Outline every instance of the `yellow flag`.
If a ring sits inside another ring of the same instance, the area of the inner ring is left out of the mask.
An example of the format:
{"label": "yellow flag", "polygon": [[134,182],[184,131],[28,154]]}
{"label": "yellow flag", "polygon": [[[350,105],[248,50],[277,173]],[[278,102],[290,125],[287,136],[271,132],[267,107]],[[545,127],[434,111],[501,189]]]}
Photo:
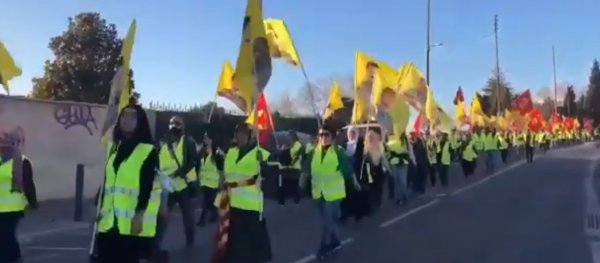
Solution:
{"label": "yellow flag", "polygon": [[355,79],[354,83],[355,93],[355,98],[353,112],[351,120],[352,123],[359,123],[367,120],[370,116],[373,110],[370,105],[372,100],[371,100],[375,78],[380,68],[380,63],[376,60],[360,51],[356,51],[355,72]]}
{"label": "yellow flag", "polygon": [[410,111],[409,106],[404,98],[400,96],[398,96],[390,108],[389,113],[393,122],[393,133],[398,136],[403,133],[405,133],[407,128],[410,116]]}
{"label": "yellow flag", "polygon": [[429,88],[426,83],[425,79],[420,71],[414,63],[405,63],[398,71],[397,84],[401,93],[405,96],[405,98],[409,104],[419,112],[425,114],[425,109],[427,97],[427,93]]}
{"label": "yellow flag", "polygon": [[217,89],[217,95],[227,99],[237,106],[240,110],[244,112],[248,112],[250,110],[246,107],[248,106],[245,99],[243,98],[238,89],[234,89],[234,81],[235,71],[232,65],[229,61],[225,61],[223,65],[218,84]]}
{"label": "yellow flag", "polygon": [[437,113],[437,104],[434,99],[432,89],[428,87],[427,93],[425,109],[427,119],[433,124],[436,122],[437,118],[436,119]]}
{"label": "yellow flag", "polygon": [[22,70],[18,67],[10,54],[3,43],[0,40],[0,83],[4,88],[8,95],[10,93],[9,86],[8,82],[14,78],[19,76],[22,74]]}
{"label": "yellow flag", "polygon": [[264,22],[265,28],[270,50],[271,58],[280,58],[285,59],[289,63],[294,66],[301,66],[301,61],[297,51],[290,33],[284,21],[280,19],[265,19]]}
{"label": "yellow flag", "polygon": [[130,79],[130,68],[131,56],[135,39],[135,37],[137,26],[135,18],[131,24],[122,46],[120,58],[120,64],[115,75],[112,80],[109,101],[107,107],[107,111],[101,133],[101,140],[103,143],[107,143],[109,139],[112,130],[117,121],[120,111],[128,105],[131,94]]}
{"label": "yellow flag", "polygon": [[471,116],[480,115],[485,115],[482,108],[480,95],[477,93],[476,93],[472,101],[471,108]]}
{"label": "yellow flag", "polygon": [[455,120],[458,125],[463,125],[465,121],[466,114],[465,112],[464,101],[457,101],[456,108],[456,116]]}
{"label": "yellow flag", "polygon": [[[397,91],[396,78],[397,80],[397,71],[392,67],[384,62],[378,61],[379,67],[373,82],[372,101],[375,106],[379,106],[383,103],[387,103],[391,104],[390,100],[394,98],[386,95],[389,95],[384,93],[388,91],[396,93]],[[386,98],[390,98],[387,102],[381,100],[385,100]]]}
{"label": "yellow flag", "polygon": [[454,127],[453,122],[449,115],[438,105],[435,107],[437,108],[436,117],[436,126],[441,130],[445,131],[449,131]]}
{"label": "yellow flag", "polygon": [[271,76],[272,70],[270,51],[263,21],[262,12],[262,0],[248,0],[243,24],[240,48],[235,69],[235,73],[232,90],[246,103],[246,113],[250,113],[255,104],[259,94],[264,90]]}
{"label": "yellow flag", "polygon": [[341,89],[337,81],[334,81],[333,84],[328,100],[327,104],[323,117],[323,119],[327,119],[331,117],[336,110],[341,109],[344,107],[341,94]]}

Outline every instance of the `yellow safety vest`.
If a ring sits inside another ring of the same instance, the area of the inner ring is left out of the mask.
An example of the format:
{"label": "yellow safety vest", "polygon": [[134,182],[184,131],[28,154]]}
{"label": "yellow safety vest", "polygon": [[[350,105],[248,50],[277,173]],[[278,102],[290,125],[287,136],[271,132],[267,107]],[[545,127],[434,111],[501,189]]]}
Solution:
{"label": "yellow safety vest", "polygon": [[432,140],[429,140],[427,143],[427,153],[430,164],[436,164],[437,162],[437,149],[436,142]]}
{"label": "yellow safety vest", "polygon": [[475,149],[479,150],[483,150],[484,148],[484,135],[480,133],[474,133],[472,139],[474,142]]}
{"label": "yellow safety vest", "polygon": [[12,186],[13,180],[13,161],[12,159],[7,162],[0,164],[0,213],[15,212],[23,211],[27,205],[27,201],[23,193],[19,192],[13,192]]}
{"label": "yellow safety vest", "polygon": [[450,146],[453,149],[458,149],[459,145],[460,147],[458,135],[456,134],[452,134],[449,136]]}
{"label": "yellow safety vest", "polygon": [[462,158],[467,161],[472,161],[477,158],[477,154],[475,150],[474,149],[474,141],[472,140],[471,139],[465,148],[462,153]]}
{"label": "yellow safety vest", "polygon": [[[173,149],[177,162],[173,157],[169,150],[169,145],[167,144],[162,145],[159,154],[160,166],[160,170],[167,175],[171,175],[178,169],[178,165],[177,160],[181,166],[182,165],[183,159],[183,146],[185,142],[184,139],[185,136],[181,136],[176,148],[177,149]],[[172,177],[173,180],[175,191],[182,191],[187,187],[187,183],[190,182],[197,181],[198,176],[195,169],[191,169],[187,174],[185,179],[180,177]]]}
{"label": "yellow safety vest", "polygon": [[[246,181],[251,179],[255,176],[259,175],[260,171],[260,164],[257,158],[257,152],[258,150],[262,151],[263,160],[267,160],[270,154],[265,150],[259,147],[255,147],[239,159],[239,147],[231,147],[228,151],[225,157],[224,165],[225,181],[229,183]],[[232,188],[230,198],[230,206],[238,209],[262,212],[263,208],[263,193],[258,185],[251,185]]]}
{"label": "yellow safety vest", "polygon": [[[151,144],[139,143],[129,157],[122,162],[116,172],[113,165],[116,154],[111,154],[108,159],[105,168],[106,174],[104,186],[101,210],[101,218],[98,224],[98,232],[105,233],[116,227],[121,235],[134,236],[131,232],[131,226],[132,220],[136,212],[136,208],[139,194],[140,171],[144,162],[155,147]],[[154,237],[156,232],[158,214],[160,205],[161,195],[161,189],[159,181],[155,179],[149,202],[143,216],[143,227],[142,232],[137,235],[143,237]]]}
{"label": "yellow safety vest", "polygon": [[508,149],[508,143],[504,136],[498,136],[499,144],[500,144],[499,147],[500,150]]}
{"label": "yellow safety vest", "polygon": [[288,166],[286,166],[279,164],[280,168],[290,168],[300,170],[301,166],[301,155],[300,151],[302,147],[301,143],[296,141],[290,149],[290,154],[292,159],[292,163]]}
{"label": "yellow safety vest", "polygon": [[200,173],[200,178],[201,186],[203,186],[214,189],[217,189],[219,185],[219,173],[215,163],[213,160],[213,152],[204,159],[202,161]]}
{"label": "yellow safety vest", "polygon": [[388,141],[387,146],[391,156],[390,161],[390,165],[397,165],[401,164],[401,163],[405,165],[408,164],[407,160],[401,160],[397,155],[405,153],[409,152],[408,151],[406,145],[399,140],[395,139],[391,139],[393,140]]}
{"label": "yellow safety vest", "polygon": [[316,147],[311,160],[311,174],[312,196],[316,201],[322,197],[325,201],[334,201],[344,199],[346,196],[344,178],[339,168],[338,158],[335,145],[329,146],[323,157],[322,146],[320,145]]}
{"label": "yellow safety vest", "polygon": [[486,151],[493,150],[497,150],[498,148],[498,138],[496,134],[492,134],[490,133],[484,137],[484,146]]}
{"label": "yellow safety vest", "polygon": [[451,161],[450,146],[450,144],[447,140],[442,147],[441,150],[441,161],[442,165],[450,165]]}

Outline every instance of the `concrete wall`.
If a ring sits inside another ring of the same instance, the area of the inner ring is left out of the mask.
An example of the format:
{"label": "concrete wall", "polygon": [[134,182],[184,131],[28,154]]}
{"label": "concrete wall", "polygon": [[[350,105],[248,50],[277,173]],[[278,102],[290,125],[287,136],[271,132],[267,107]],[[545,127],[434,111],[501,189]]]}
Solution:
{"label": "concrete wall", "polygon": [[[0,126],[12,128],[19,127],[23,128],[25,139],[23,153],[31,159],[34,166],[34,174],[39,200],[44,200],[70,198],[74,196],[75,173],[76,165],[80,163],[85,165],[85,196],[93,196],[103,178],[104,164],[104,150],[100,142],[100,130],[104,120],[105,112],[105,106],[79,103],[31,100],[22,98],[6,97],[0,97]],[[154,131],[156,116],[155,112],[148,112],[151,127]]]}

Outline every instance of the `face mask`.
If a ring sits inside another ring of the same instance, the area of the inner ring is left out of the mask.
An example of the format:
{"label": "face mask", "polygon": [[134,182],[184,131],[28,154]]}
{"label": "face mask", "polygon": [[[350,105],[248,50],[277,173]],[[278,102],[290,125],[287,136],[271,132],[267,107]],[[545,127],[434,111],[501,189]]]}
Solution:
{"label": "face mask", "polygon": [[182,134],[182,130],[181,128],[173,127],[171,129],[170,127],[170,132],[174,135],[180,135]]}

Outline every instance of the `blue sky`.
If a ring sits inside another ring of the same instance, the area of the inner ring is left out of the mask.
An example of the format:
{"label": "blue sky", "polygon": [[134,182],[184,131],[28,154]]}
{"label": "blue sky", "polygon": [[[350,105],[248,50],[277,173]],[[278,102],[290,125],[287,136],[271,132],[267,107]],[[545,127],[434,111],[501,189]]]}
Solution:
{"label": "blue sky", "polygon": [[[242,0],[178,0],[168,1],[122,0],[13,0],[4,2],[0,36],[24,71],[23,75],[12,84],[14,94],[27,94],[31,88],[31,78],[43,74],[43,61],[53,56],[47,47],[50,38],[59,34],[66,29],[68,17],[84,11],[96,11],[111,23],[116,24],[120,35],[124,35],[132,18],[138,19],[138,32],[133,57],[137,89],[141,92],[143,101],[159,101],[178,104],[196,104],[212,100],[222,63],[226,59],[235,61],[240,40],[241,24],[246,2]],[[500,55],[501,67],[517,91],[529,88],[534,90],[553,85],[551,46],[556,45],[558,80],[572,83],[579,87],[585,87],[593,59],[600,56],[600,35],[596,27],[600,24],[600,0],[495,0],[432,0],[432,42],[444,45],[433,49],[431,56],[431,84],[440,103],[449,108],[457,86],[462,85],[468,99],[483,86],[494,66],[493,15],[500,14]],[[404,62],[413,61],[425,70],[425,0],[264,0],[264,17],[283,18],[287,23],[311,78],[315,80],[352,74],[355,50],[359,49],[396,67]],[[303,83],[301,71],[277,62],[268,90],[268,100],[275,101],[283,94],[295,94]]]}

